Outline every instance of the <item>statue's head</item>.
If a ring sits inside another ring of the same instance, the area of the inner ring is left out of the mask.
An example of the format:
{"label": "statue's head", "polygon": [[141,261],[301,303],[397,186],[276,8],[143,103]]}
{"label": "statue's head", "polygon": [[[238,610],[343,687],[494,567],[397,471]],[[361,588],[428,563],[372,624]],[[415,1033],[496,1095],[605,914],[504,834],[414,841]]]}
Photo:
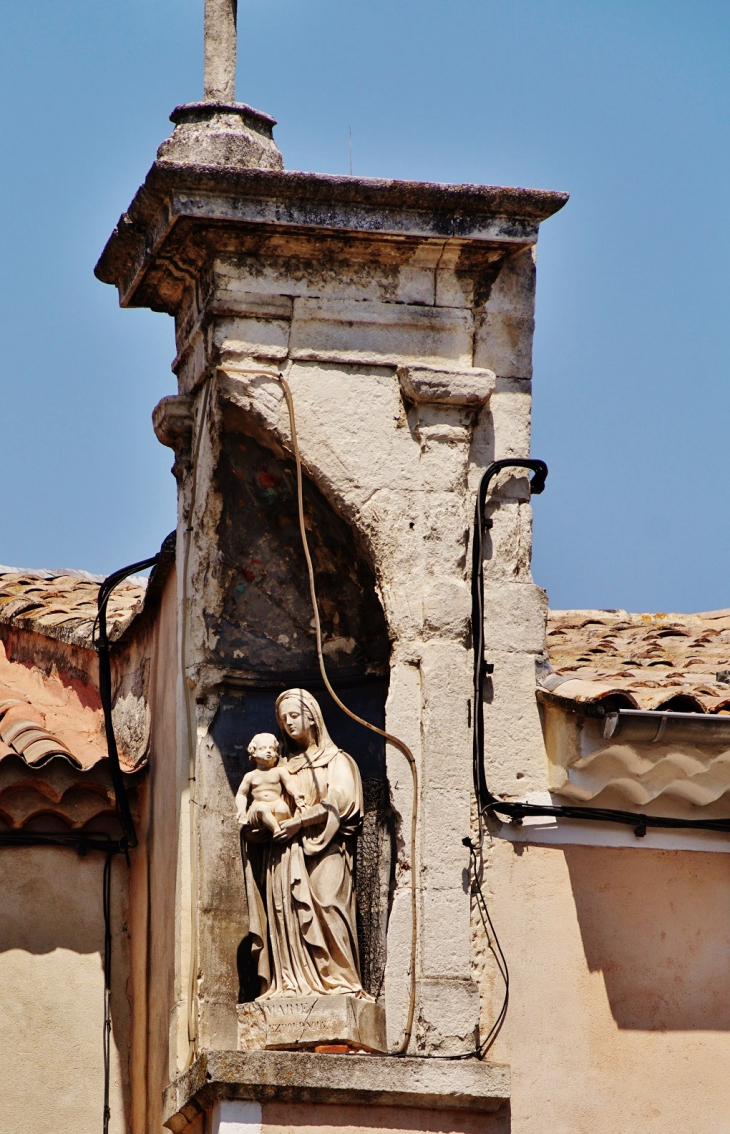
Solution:
{"label": "statue's head", "polygon": [[263,770],[273,768],[278,764],[281,752],[279,742],[273,734],[267,733],[259,733],[253,737],[248,747],[248,752],[252,763],[255,763],[258,768]]}
{"label": "statue's head", "polygon": [[303,691],[289,690],[277,703],[277,718],[284,733],[295,745],[305,746],[312,740],[317,740],[314,714],[302,695]]}

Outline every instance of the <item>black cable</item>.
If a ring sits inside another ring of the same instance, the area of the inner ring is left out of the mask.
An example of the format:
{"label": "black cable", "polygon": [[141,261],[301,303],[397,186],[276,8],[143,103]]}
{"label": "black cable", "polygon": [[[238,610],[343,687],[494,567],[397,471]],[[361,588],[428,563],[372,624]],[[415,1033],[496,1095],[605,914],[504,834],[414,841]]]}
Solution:
{"label": "black cable", "polygon": [[472,632],[474,655],[473,779],[477,799],[484,807],[487,798],[493,799],[487,786],[484,768],[484,711],[482,693],[483,681],[493,670],[484,657],[484,587],[483,564],[483,536],[485,528],[491,527],[491,520],[485,520],[484,513],[487,492],[492,478],[505,468],[522,468],[534,472],[530,487],[533,495],[543,492],[548,472],[546,462],[529,459],[504,459],[492,463],[485,471],[481,479],[477,493],[472,544]]}
{"label": "black cable", "polygon": [[730,818],[724,818],[705,820],[693,820],[662,816],[652,816],[644,814],[613,809],[560,805],[545,805],[514,801],[505,801],[492,796],[483,810],[506,816],[515,822],[521,823],[522,819],[529,816],[549,816],[586,821],[612,822],[633,827],[636,837],[643,837],[650,828],[712,831],[720,833],[730,832]]}
{"label": "black cable", "polygon": [[0,846],[50,846],[75,848],[82,857],[90,851],[102,851],[106,854],[102,879],[102,898],[104,929],[103,968],[104,987],[103,1034],[103,1073],[104,1077],[102,1131],[108,1134],[111,1116],[110,1095],[112,1018],[111,1013],[112,949],[111,910],[111,873],[114,854],[127,853],[129,848],[137,846],[138,842],[120,765],[112,719],[112,692],[110,647],[106,623],[106,608],[112,591],[127,576],[156,565],[160,555],[135,563],[108,576],[100,586],[97,601],[97,614],[91,635],[99,657],[99,683],[116,811],[123,833],[122,839],[113,839],[104,832],[89,832],[0,831]]}
{"label": "black cable", "polygon": [[462,841],[468,848],[470,853],[473,881],[472,892],[474,894],[488,943],[497,964],[498,969],[504,983],[504,996],[500,1010],[486,1037],[479,1045],[475,1052],[479,1059],[483,1059],[496,1039],[506,1017],[509,1003],[510,981],[508,964],[489,912],[481,884],[479,863],[475,846],[470,838],[466,837]]}
{"label": "black cable", "polygon": [[503,800],[493,795],[487,784],[484,761],[484,726],[483,681],[493,670],[484,657],[484,612],[483,533],[492,523],[484,517],[486,497],[490,481],[502,469],[512,467],[533,470],[534,474],[530,486],[533,495],[543,492],[548,471],[545,461],[525,459],[506,459],[492,463],[483,474],[476,498],[472,553],[472,629],[474,659],[473,777],[481,830],[482,816],[489,813],[505,816],[518,823],[528,815],[614,823],[631,826],[638,837],[643,837],[649,828],[696,830],[730,832],[730,818],[707,820],[694,820],[644,814],[613,809],[562,805],[547,805]]}
{"label": "black cable", "polygon": [[454,1055],[443,1055],[433,1054],[411,1057],[455,1061],[473,1058],[483,1059],[495,1041],[507,1015],[509,1000],[510,981],[508,964],[490,915],[481,884],[479,862],[476,849],[470,837],[464,837],[461,843],[470,850],[470,861],[472,880],[472,893],[476,899],[477,907],[483,924],[488,945],[495,959],[499,973],[504,983],[504,996],[500,1010],[485,1039],[474,1049]]}
{"label": "black cable", "polygon": [[104,832],[93,831],[88,834],[75,832],[48,832],[13,830],[0,832],[0,846],[53,846],[74,848],[82,856],[91,851],[99,851],[109,854],[125,853],[126,841],[113,839]]}
{"label": "black cable", "polygon": [[[483,683],[494,667],[487,662],[484,653],[484,604],[483,535],[491,526],[491,520],[485,518],[486,497],[491,479],[504,468],[521,468],[535,472],[530,485],[532,496],[543,492],[548,472],[544,461],[525,459],[506,459],[492,463],[483,474],[476,497],[472,549],[472,633],[474,653],[473,670],[474,713],[473,720],[473,782],[477,801],[480,843],[483,835],[482,821],[485,814],[505,816],[517,824],[530,815],[588,821],[609,822],[632,826],[637,837],[644,837],[648,828],[655,828],[730,832],[730,819],[695,820],[649,815],[613,809],[562,805],[548,805],[502,800],[490,791],[486,777],[484,759],[484,716]],[[493,925],[481,885],[476,849],[469,837],[462,841],[470,850],[473,880],[472,888],[488,942],[505,985],[505,992],[502,1006],[488,1034],[475,1053],[479,1058],[483,1058],[502,1027],[509,1006],[509,972],[506,960]]]}
{"label": "black cable", "polygon": [[139,844],[120,766],[112,718],[112,687],[110,645],[107,633],[106,612],[108,602],[114,588],[130,575],[153,566],[158,562],[159,554],[125,567],[109,575],[100,586],[97,601],[98,610],[92,634],[99,659],[99,688],[102,705],[110,769],[117,814],[127,846],[133,848]]}
{"label": "black cable", "polygon": [[110,1102],[111,1035],[112,1026],[111,1009],[111,970],[112,948],[111,913],[111,874],[113,854],[108,853],[104,864],[102,888],[104,931],[104,954],[103,958],[104,996],[103,1048],[104,1080],[103,1124],[102,1128],[103,1134],[108,1134],[111,1115]]}
{"label": "black cable", "polygon": [[[130,575],[154,566],[159,560],[159,554],[121,569],[108,576],[100,586],[97,601],[97,614],[92,635],[99,659],[99,688],[102,705],[111,777],[114,791],[117,816],[124,836],[117,846],[126,854],[128,849],[139,845],[120,764],[112,717],[112,687],[110,645],[107,632],[106,613],[109,599],[115,587]],[[104,985],[103,1058],[104,1071],[103,1134],[108,1134],[111,1115],[110,1099],[111,1048],[112,1017],[111,1012],[112,946],[111,915],[111,872],[114,851],[108,850],[103,873],[104,956],[103,961]]]}

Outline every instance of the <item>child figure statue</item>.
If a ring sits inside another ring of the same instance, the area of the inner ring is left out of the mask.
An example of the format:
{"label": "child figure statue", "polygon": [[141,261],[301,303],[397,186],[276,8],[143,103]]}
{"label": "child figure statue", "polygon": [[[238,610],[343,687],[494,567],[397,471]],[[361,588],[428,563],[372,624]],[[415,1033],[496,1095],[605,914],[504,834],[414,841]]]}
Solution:
{"label": "child figure statue", "polygon": [[305,806],[305,797],[298,788],[295,777],[280,762],[280,746],[276,737],[268,733],[259,733],[253,737],[248,747],[248,752],[256,768],[244,776],[236,796],[236,801],[239,823],[250,828],[268,829],[276,836],[281,830],[281,823],[294,817],[284,794],[284,790],[296,802],[297,810]]}

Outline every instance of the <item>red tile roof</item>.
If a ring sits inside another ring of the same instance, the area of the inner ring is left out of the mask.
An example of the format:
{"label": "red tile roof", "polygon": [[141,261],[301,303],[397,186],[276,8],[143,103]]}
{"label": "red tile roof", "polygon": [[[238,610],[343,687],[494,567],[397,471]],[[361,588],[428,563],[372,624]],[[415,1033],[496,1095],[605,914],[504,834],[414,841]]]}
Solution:
{"label": "red tile roof", "polygon": [[615,694],[622,695],[627,705],[652,710],[667,707],[688,711],[730,713],[730,608],[698,614],[653,613],[649,614],[631,614],[621,610],[570,610],[549,612],[547,632],[548,658],[554,672],[539,683],[558,697],[583,703],[600,700]]}
{"label": "red tile roof", "polygon": [[[96,601],[101,578],[84,573],[36,571],[0,567],[0,623],[11,624],[19,628],[37,632],[83,648],[92,648],[92,631],[97,609]],[[108,634],[111,640],[118,639],[143,607],[148,582],[142,578],[123,582],[112,592],[107,609]]]}
{"label": "red tile roof", "polygon": [[[97,666],[95,653],[83,664],[88,676],[78,672],[78,663],[69,667],[73,675],[62,672],[55,659],[36,657],[0,641],[0,759],[13,754],[33,769],[59,758],[79,770],[88,770],[108,757],[96,676]],[[91,652],[99,578],[82,573],[19,570],[0,567],[0,624],[12,626],[15,630],[33,632]],[[109,602],[107,620],[110,639],[118,639],[142,608],[146,592],[146,579],[123,583],[113,592]],[[132,770],[121,755],[121,762],[126,771]]]}

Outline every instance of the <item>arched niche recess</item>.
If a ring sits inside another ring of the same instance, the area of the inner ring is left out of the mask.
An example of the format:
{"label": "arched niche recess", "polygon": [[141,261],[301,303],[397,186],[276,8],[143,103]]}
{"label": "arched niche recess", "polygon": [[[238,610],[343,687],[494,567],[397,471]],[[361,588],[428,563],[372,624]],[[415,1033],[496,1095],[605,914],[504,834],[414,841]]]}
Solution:
{"label": "arched niche recess", "polygon": [[[323,686],[318,667],[308,576],[299,532],[295,463],[237,427],[222,431],[215,485],[222,504],[217,533],[218,572],[223,598],[221,611],[207,613],[208,631],[217,642],[216,659],[227,675],[210,733],[221,754],[232,793],[249,767],[247,745],[256,731],[277,732],[274,705],[277,694],[287,687],[305,686],[318,697],[332,739],[355,758],[362,774],[366,812],[357,855],[358,926],[363,984],[376,998],[382,993],[387,922],[392,879],[394,827],[386,781],[384,742],[354,722],[337,707]],[[305,478],[303,491],[309,544],[314,566],[328,673],[341,698],[355,713],[383,728],[388,684],[389,642],[384,614],[376,591],[374,575],[349,527],[310,480]],[[253,1000],[259,991],[251,969],[247,939],[238,948],[239,1000]]]}

